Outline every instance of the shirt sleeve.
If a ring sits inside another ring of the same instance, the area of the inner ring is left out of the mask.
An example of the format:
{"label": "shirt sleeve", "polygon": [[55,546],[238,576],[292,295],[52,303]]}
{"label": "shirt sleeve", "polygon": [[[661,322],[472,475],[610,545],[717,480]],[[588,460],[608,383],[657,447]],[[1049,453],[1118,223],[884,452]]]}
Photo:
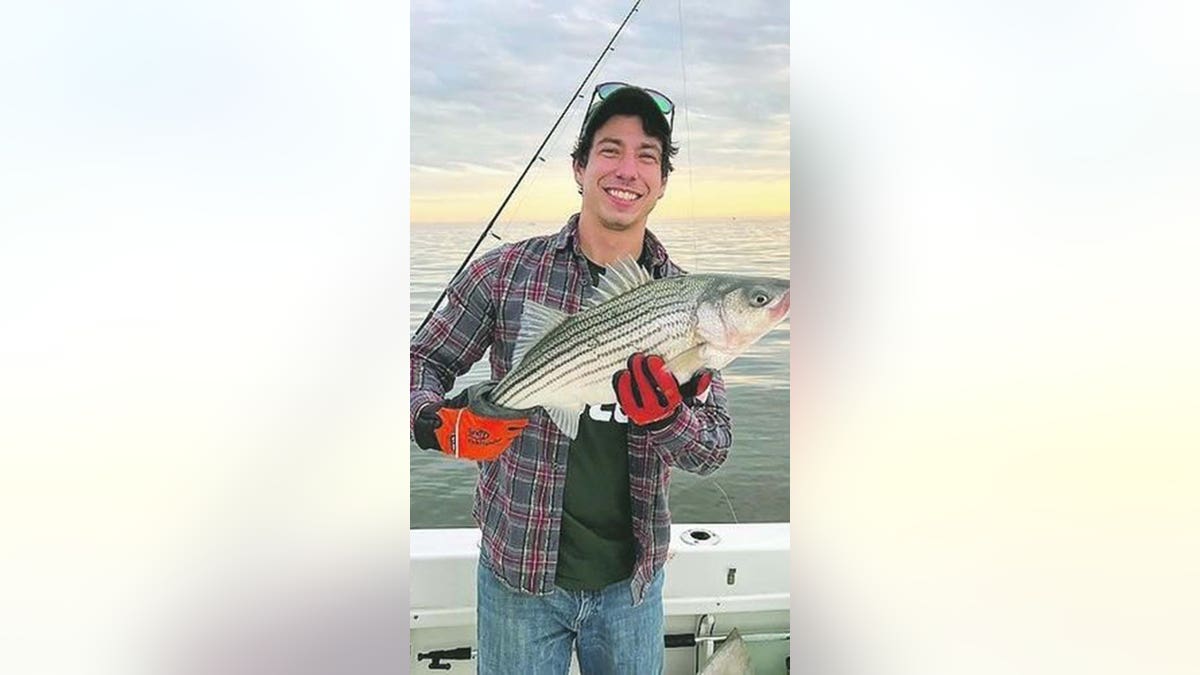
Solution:
{"label": "shirt sleeve", "polygon": [[410,348],[410,429],[420,410],[427,405],[441,402],[458,377],[466,373],[482,356],[492,342],[495,324],[495,302],[493,296],[495,273],[494,257],[489,255],[474,261],[450,283],[444,303],[420,332],[413,337]]}
{"label": "shirt sleeve", "polygon": [[702,475],[710,474],[726,461],[732,441],[732,424],[727,408],[726,390],[720,372],[715,372],[707,394],[703,401],[694,400],[681,405],[679,413],[671,424],[661,429],[648,431],[651,446],[662,460],[671,466]]}

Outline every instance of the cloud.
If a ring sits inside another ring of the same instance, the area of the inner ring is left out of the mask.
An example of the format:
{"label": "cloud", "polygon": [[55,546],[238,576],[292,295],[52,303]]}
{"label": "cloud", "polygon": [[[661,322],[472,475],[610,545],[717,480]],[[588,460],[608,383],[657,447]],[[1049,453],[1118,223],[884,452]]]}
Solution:
{"label": "cloud", "polygon": [[[412,9],[411,41],[412,165],[423,171],[438,169],[467,175],[508,170],[524,165],[547,133],[630,7],[632,3],[510,2],[478,0],[464,3],[415,2]],[[549,161],[567,157],[594,81],[619,80],[651,86],[668,94],[677,103],[676,140],[689,145],[697,164],[736,161],[747,169],[786,170],[788,103],[788,8],[785,2],[726,3],[708,0],[685,3],[681,22],[679,5],[646,3],[635,13],[541,155]]]}

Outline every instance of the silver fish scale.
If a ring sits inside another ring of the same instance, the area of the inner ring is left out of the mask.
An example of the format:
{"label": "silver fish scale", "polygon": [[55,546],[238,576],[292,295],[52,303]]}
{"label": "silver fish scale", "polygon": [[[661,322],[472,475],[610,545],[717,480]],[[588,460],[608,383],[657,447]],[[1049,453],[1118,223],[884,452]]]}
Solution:
{"label": "silver fish scale", "polygon": [[693,346],[698,300],[707,284],[698,277],[681,276],[651,282],[570,317],[540,340],[527,354],[522,362],[498,386],[493,395],[497,405],[515,408],[527,408],[561,400],[560,392],[584,393],[607,390],[605,399],[585,402],[596,403],[616,399],[611,392],[611,376],[623,367],[628,356],[637,351],[659,354],[668,359]]}

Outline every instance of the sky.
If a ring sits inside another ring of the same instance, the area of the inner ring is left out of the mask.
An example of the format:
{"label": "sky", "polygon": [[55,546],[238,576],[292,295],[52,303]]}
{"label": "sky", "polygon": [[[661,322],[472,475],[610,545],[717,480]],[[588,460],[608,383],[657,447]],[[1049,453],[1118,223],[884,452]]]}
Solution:
{"label": "sky", "polygon": [[[789,212],[789,4],[777,0],[668,2],[649,0],[641,4],[545,149],[501,217],[515,221],[560,221],[578,208],[578,196],[570,174],[569,153],[594,85],[604,81],[624,81],[660,90],[676,103],[675,141],[682,146],[666,193],[653,218],[760,217],[786,218]],[[413,222],[488,222],[634,2],[626,0],[582,3],[559,0],[516,3],[472,0],[452,3],[423,0],[411,4],[411,212]]]}

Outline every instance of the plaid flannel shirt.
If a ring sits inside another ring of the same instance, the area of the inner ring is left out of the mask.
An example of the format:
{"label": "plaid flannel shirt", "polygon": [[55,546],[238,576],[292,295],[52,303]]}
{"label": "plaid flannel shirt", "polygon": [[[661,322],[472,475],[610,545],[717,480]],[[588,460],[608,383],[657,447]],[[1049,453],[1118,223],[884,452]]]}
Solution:
{"label": "plaid flannel shirt", "polygon": [[[449,286],[446,302],[411,343],[410,424],[424,405],[441,402],[457,377],[467,372],[489,347],[491,378],[498,381],[509,371],[524,303],[536,302],[571,313],[578,311],[591,286],[588,264],[578,244],[578,213],[557,233],[498,247],[472,262]],[[513,590],[539,595],[553,592],[570,438],[560,432],[540,408],[521,435],[494,461],[480,463],[473,515],[482,532],[482,558],[502,582]],[[669,482],[671,466],[706,475],[724,464],[733,437],[721,375],[715,374],[707,398],[687,401],[671,425],[655,432],[630,424],[628,442],[633,535],[638,543],[631,587],[635,604],[640,603],[651,580],[666,561],[670,537]],[[657,278],[685,273],[670,261],[662,244],[647,230],[645,240],[652,275]]]}

